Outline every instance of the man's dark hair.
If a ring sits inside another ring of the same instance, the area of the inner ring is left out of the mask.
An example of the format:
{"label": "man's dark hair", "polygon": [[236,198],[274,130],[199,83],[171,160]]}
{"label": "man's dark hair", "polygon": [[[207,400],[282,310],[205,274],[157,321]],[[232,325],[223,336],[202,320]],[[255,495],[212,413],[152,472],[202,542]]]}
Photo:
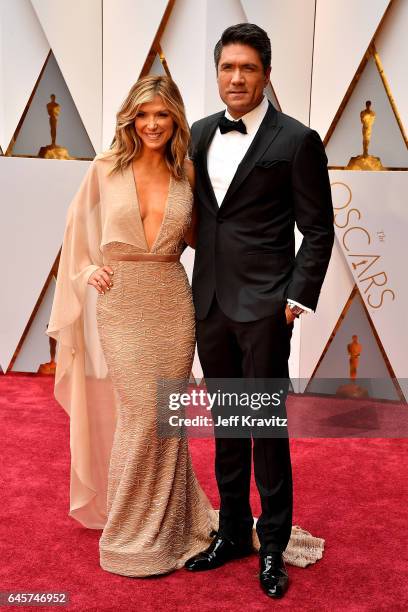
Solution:
{"label": "man's dark hair", "polygon": [[248,23],[243,23],[228,27],[222,34],[221,38],[214,47],[214,57],[215,65],[217,70],[223,47],[235,43],[247,45],[255,49],[258,53],[262,63],[265,73],[271,64],[271,47],[270,40],[266,32],[257,25]]}

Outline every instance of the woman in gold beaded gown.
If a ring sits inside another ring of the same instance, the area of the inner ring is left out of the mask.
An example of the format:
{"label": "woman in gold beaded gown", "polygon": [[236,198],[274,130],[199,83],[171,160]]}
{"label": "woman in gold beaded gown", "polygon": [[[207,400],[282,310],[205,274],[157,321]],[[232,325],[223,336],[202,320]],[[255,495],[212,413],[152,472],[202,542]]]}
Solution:
{"label": "woman in gold beaded gown", "polygon": [[[157,383],[159,379],[189,379],[195,344],[194,314],[190,287],[180,256],[191,234],[193,197],[190,183],[193,179],[193,170],[186,158],[189,136],[182,100],[176,85],[167,77],[144,77],[132,87],[118,114],[115,140],[109,152],[95,157],[69,210],[52,313],[48,333],[60,339],[56,391],[57,399],[70,395],[72,471],[71,476],[71,514],[87,526],[104,527],[99,544],[101,567],[107,571],[130,576],[144,576],[164,573],[182,566],[186,559],[210,542],[210,532],[216,525],[216,516],[195,477],[185,437],[164,437],[157,434]],[[66,342],[67,323],[61,319],[72,318],[84,301],[86,283],[97,291],[96,318],[99,337],[112,387],[117,413],[114,420],[105,406],[110,403],[103,394],[110,386],[97,384],[105,379],[77,373],[68,349],[74,345],[75,361],[85,360],[79,324]],[[106,498],[106,514],[99,510],[103,500],[96,504],[99,488],[95,455],[97,444],[95,430],[101,432],[110,452]],[[65,378],[71,379],[69,392],[59,389],[59,380],[68,369],[72,371]],[[78,385],[85,385],[82,396],[73,400]],[[96,416],[98,402],[104,417]],[[89,489],[97,493],[92,498]]]}
{"label": "woman in gold beaded gown", "polygon": [[[68,211],[55,295],[47,333],[58,340],[55,396],[70,416],[71,481],[69,515],[88,528],[103,529],[99,543],[100,565],[104,570],[127,576],[144,576],[162,574],[181,567],[187,559],[209,546],[211,531],[217,528],[218,518],[196,479],[185,436],[158,436],[157,380],[189,379],[195,347],[195,327],[191,291],[184,268],[179,260],[186,243],[194,243],[193,196],[194,169],[186,157],[189,140],[189,131],[180,94],[172,79],[161,76],[149,76],[141,79],[133,86],[118,112],[115,138],[109,151],[96,157],[89,167]],[[294,532],[285,557],[289,562],[303,566],[321,557],[322,541],[304,532]]]}

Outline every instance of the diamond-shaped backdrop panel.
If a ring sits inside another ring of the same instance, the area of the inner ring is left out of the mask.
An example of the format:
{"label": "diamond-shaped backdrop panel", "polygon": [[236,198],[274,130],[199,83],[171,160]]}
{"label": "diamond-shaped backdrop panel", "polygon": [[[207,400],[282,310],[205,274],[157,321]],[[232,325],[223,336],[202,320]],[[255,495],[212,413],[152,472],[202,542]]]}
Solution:
{"label": "diamond-shaped backdrop panel", "polygon": [[300,369],[301,391],[304,389],[318,362],[326,346],[328,340],[350,295],[354,282],[343,255],[341,247],[336,239],[334,243],[332,254],[328,269],[322,288],[316,313],[302,316],[301,321],[300,362]]}
{"label": "diamond-shaped backdrop panel", "polygon": [[167,0],[161,0],[137,2],[133,0],[103,0],[103,146],[104,150],[109,147],[113,137],[116,123],[116,114],[131,87],[138,79],[157,32],[168,3]]}
{"label": "diamond-shaped backdrop panel", "polygon": [[349,357],[347,349],[347,345],[352,342],[352,336],[357,335],[357,339],[362,348],[358,363],[356,384],[366,389],[370,397],[379,399],[398,400],[399,397],[384,359],[371,327],[360,296],[357,291],[338,329],[313,378],[308,385],[308,392],[323,393],[335,395],[338,388],[342,385],[350,382],[350,376]]}
{"label": "diamond-shaped backdrop panel", "polygon": [[408,95],[407,78],[406,74],[408,62],[408,2],[405,0],[393,0],[383,25],[375,41],[376,48],[380,55],[387,78],[400,116],[406,133],[408,130]]}
{"label": "diamond-shaped backdrop panel", "polygon": [[55,287],[55,280],[52,279],[32,323],[12,368],[12,371],[23,372],[37,372],[40,365],[50,361],[50,338],[45,334],[51,310]]}
{"label": "diamond-shaped backdrop panel", "polygon": [[248,21],[259,25],[266,30],[271,40],[272,54],[272,68],[271,79],[278,99],[283,111],[308,125],[309,121],[310,93],[313,50],[313,41],[315,6],[315,0],[250,0],[241,0]]}
{"label": "diamond-shaped backdrop panel", "polygon": [[324,138],[331,124],[361,61],[374,35],[388,5],[390,0],[359,0],[359,2],[340,2],[336,0],[317,0],[313,68],[310,124]]}
{"label": "diamond-shaped backdrop panel", "polygon": [[30,97],[45,61],[50,48],[34,10],[29,0],[18,0],[10,2],[3,0],[0,4],[0,59],[1,63],[0,78],[0,142],[2,149],[6,151]]}
{"label": "diamond-shaped backdrop panel", "polygon": [[95,152],[85,128],[53,54],[51,54],[44,71],[12,150],[13,155],[37,156],[41,147],[51,143],[49,116],[47,110],[47,104],[51,102],[50,95],[54,93],[56,97],[55,101],[60,104],[60,113],[57,120],[57,144],[67,149],[71,157],[94,159]]}
{"label": "diamond-shaped backdrop panel", "polygon": [[223,31],[228,27],[234,24],[246,22],[247,20],[241,4],[240,0],[226,0],[221,3],[217,0],[207,0],[207,11],[206,18],[207,22],[206,33],[206,68],[204,77],[206,85],[205,90],[205,107],[204,114],[210,114],[218,111],[224,107],[224,103],[220,100],[216,78],[216,72],[213,55],[214,47],[217,42],[220,38]]}
{"label": "diamond-shaped backdrop panel", "polygon": [[408,344],[408,326],[401,314],[408,309],[408,286],[402,270],[408,257],[406,229],[408,225],[408,210],[406,204],[406,195],[408,188],[408,173],[403,171],[374,172],[364,171],[332,171],[332,176],[336,177],[332,187],[336,234],[351,272],[394,371],[397,377],[407,377],[406,348]]}
{"label": "diamond-shaped backdrop panel", "polygon": [[2,192],[2,204],[0,208],[0,260],[6,263],[2,272],[4,285],[8,290],[3,292],[0,302],[0,364],[4,372],[8,366],[44,285],[61,245],[65,224],[66,212],[70,202],[77,190],[90,162],[15,158],[2,156],[0,160],[0,181]]}
{"label": "diamond-shaped backdrop panel", "polygon": [[179,87],[184,100],[188,120],[190,124],[194,121],[204,116],[206,79],[205,78],[207,61],[211,61],[206,57],[206,3],[201,0],[176,0],[166,27],[161,38],[160,43],[167,61],[172,76]]}
{"label": "diamond-shaped backdrop panel", "polygon": [[101,0],[74,1],[70,0],[31,0],[76,106],[95,150],[99,153],[101,146],[102,112],[102,9]]}
{"label": "diamond-shaped backdrop panel", "polygon": [[341,166],[347,166],[351,156],[361,155],[363,151],[362,136],[362,125],[360,119],[360,112],[365,109],[366,100],[371,100],[371,109],[377,114],[373,125],[369,150],[370,155],[379,156],[384,167],[408,167],[408,151],[385,89],[373,58],[370,58],[339,120],[326,148],[326,152],[328,156],[330,165]]}

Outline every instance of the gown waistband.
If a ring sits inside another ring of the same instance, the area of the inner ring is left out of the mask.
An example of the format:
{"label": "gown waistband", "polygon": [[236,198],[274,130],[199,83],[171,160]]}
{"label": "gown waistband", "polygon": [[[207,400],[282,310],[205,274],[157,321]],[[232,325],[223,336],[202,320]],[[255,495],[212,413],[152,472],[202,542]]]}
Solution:
{"label": "gown waistband", "polygon": [[131,254],[111,253],[105,258],[107,259],[106,264],[109,264],[109,261],[138,261],[142,262],[146,261],[155,262],[176,262],[180,260],[180,254],[167,254],[145,253]]}

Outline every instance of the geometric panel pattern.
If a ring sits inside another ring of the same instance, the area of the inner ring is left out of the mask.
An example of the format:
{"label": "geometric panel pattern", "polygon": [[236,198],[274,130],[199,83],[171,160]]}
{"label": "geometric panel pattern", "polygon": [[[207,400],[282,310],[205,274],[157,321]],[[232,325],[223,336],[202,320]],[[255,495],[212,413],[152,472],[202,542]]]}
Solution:
{"label": "geometric panel pattern", "polygon": [[102,9],[101,0],[88,0],[80,2],[73,2],[69,0],[31,0],[40,22],[80,116],[94,148],[98,153],[101,149],[102,105]]}
{"label": "geometric panel pattern", "polygon": [[241,0],[247,19],[251,23],[261,24],[268,34],[271,41],[272,53],[272,67],[271,80],[282,110],[307,125],[309,124],[311,75],[312,75],[313,47],[315,12],[315,0],[270,0],[266,2],[262,0]]}
{"label": "geometric panel pattern", "polygon": [[348,88],[389,4],[389,0],[360,0],[356,2],[340,2],[336,0],[318,0],[316,6],[316,16],[311,103],[311,114],[310,123],[319,133],[321,137],[325,137]]}
{"label": "geometric panel pattern", "polygon": [[[354,281],[344,257],[341,246],[335,238],[331,259],[321,291],[316,314],[309,314],[301,316],[300,368],[299,373],[300,383],[302,392],[313,373],[326,346],[328,340],[337,323],[346,304],[354,285]],[[331,172],[331,177],[335,173]]]}
{"label": "geometric panel pattern", "polygon": [[[81,127],[93,145],[90,155],[111,145],[117,111],[129,88],[142,73],[169,71],[181,89],[190,122],[224,106],[218,98],[212,48],[224,27],[246,20],[257,23],[269,33],[272,45],[272,74],[268,95],[277,99],[282,110],[308,124],[328,140],[327,152],[333,165],[342,166],[361,151],[361,126],[358,113],[369,98],[377,114],[369,152],[380,157],[385,167],[406,167],[403,133],[408,121],[408,90],[405,73],[408,60],[408,0],[364,0],[345,2],[341,0],[164,0],[91,0],[84,2],[40,0],[3,0],[0,4],[0,146],[8,156],[13,135],[22,136],[35,128],[29,109],[42,82],[44,64],[49,53],[72,100],[76,116],[75,129]],[[357,172],[330,170],[338,224],[336,242],[316,313],[304,316],[296,324],[292,342],[291,375],[307,379],[313,375],[355,284],[358,288],[379,347],[386,352],[391,370],[398,376],[406,375],[404,344],[408,338],[399,313],[407,311],[406,289],[398,278],[406,257],[404,228],[407,223],[404,198],[408,186],[405,172]],[[0,365],[6,370],[22,338],[49,275],[60,246],[67,208],[89,162],[39,160],[0,156],[0,254],[8,263],[0,308]],[[350,254],[343,246],[344,234],[351,226],[363,228],[347,234],[345,241],[371,235],[370,250]],[[26,359],[45,307],[45,297],[33,321],[33,333],[25,335],[20,359]],[[343,211],[338,184],[343,182],[352,192],[352,203]],[[194,253],[188,248],[182,257],[190,275]],[[27,276],[24,284],[19,281],[22,274]]]}
{"label": "geometric panel pattern", "polygon": [[[205,115],[205,94],[207,82],[206,75],[206,65],[213,60],[206,57],[206,7],[207,3],[200,0],[176,0],[165,29],[160,39],[160,43],[172,76],[178,85],[184,100],[189,124]],[[194,49],[194,61],[190,61],[191,50]],[[215,81],[215,73],[212,77]]]}
{"label": "geometric panel pattern", "polygon": [[137,2],[133,0],[103,0],[103,149],[108,148],[113,138],[116,121],[116,114],[126,94],[130,88],[138,79],[168,4],[168,0],[161,0]]}
{"label": "geometric panel pattern", "polygon": [[405,275],[401,272],[408,258],[408,243],[407,239],[408,211],[406,204],[406,194],[408,190],[408,172],[398,172],[332,171],[331,175],[337,178],[332,184],[336,236],[341,246],[348,266],[360,293],[377,334],[388,358],[392,369],[398,378],[408,377],[408,366],[406,352],[408,344],[408,325],[401,313],[408,311],[408,286]]}
{"label": "geometric panel pattern", "polygon": [[46,59],[50,48],[46,38],[32,6],[30,0],[20,0],[13,2],[1,1],[0,6],[0,59],[1,63],[0,76],[0,143],[2,150],[6,151],[29,99],[32,91]]}
{"label": "geometric panel pattern", "polygon": [[361,347],[361,352],[358,360],[357,375],[355,383],[365,388],[371,398],[394,400],[400,400],[399,395],[389,372],[381,350],[372,331],[370,323],[366,313],[362,299],[358,291],[354,291],[336,330],[336,332],[307,387],[307,391],[335,395],[338,388],[343,384],[348,384],[350,377],[349,357],[347,349],[348,344],[352,342],[352,336],[357,334],[357,340]]}
{"label": "geometric panel pattern", "polygon": [[371,109],[377,114],[372,129],[369,153],[380,158],[384,167],[408,168],[408,150],[380,75],[374,58],[370,57],[339,119],[327,145],[326,150],[330,166],[346,166],[352,155],[358,155],[363,153],[362,132],[362,125],[360,119],[360,112],[365,109],[366,101],[371,100]]}
{"label": "geometric panel pattern", "polygon": [[205,89],[205,101],[204,114],[210,114],[218,111],[225,106],[220,101],[216,79],[216,71],[213,56],[213,50],[215,45],[220,38],[223,31],[232,24],[246,22],[247,20],[240,0],[228,0],[224,3],[217,0],[210,0],[207,4],[206,24],[205,36],[206,40],[205,53],[205,71],[204,75]]}
{"label": "geometric panel pattern", "polygon": [[385,18],[384,23],[375,40],[375,46],[381,58],[384,70],[388,80],[390,88],[393,94],[396,107],[401,118],[403,126],[408,130],[408,96],[407,77],[406,75],[408,63],[408,38],[407,34],[408,14],[408,2],[405,0],[393,0]]}
{"label": "geometric panel pattern", "polygon": [[23,372],[37,372],[41,364],[46,363],[50,361],[50,339],[45,333],[50,316],[56,281],[53,277],[45,293],[44,298],[39,307],[35,317],[23,342],[13,365],[10,371]]}
{"label": "geometric panel pattern", "polygon": [[70,157],[82,159],[93,159],[95,151],[61,72],[52,52],[51,51],[24,117],[18,128],[13,146],[9,148],[8,154],[15,156],[38,156],[41,147],[51,144],[50,121],[47,106],[51,101],[50,95],[55,95],[55,102],[60,105],[56,128],[56,143],[67,149]]}
{"label": "geometric panel pattern", "polygon": [[3,266],[2,281],[7,290],[2,292],[0,303],[0,366],[6,371],[52,267],[61,245],[67,209],[90,163],[83,161],[46,160],[4,157],[0,159],[0,183],[2,191],[0,214],[0,260],[9,264]]}

